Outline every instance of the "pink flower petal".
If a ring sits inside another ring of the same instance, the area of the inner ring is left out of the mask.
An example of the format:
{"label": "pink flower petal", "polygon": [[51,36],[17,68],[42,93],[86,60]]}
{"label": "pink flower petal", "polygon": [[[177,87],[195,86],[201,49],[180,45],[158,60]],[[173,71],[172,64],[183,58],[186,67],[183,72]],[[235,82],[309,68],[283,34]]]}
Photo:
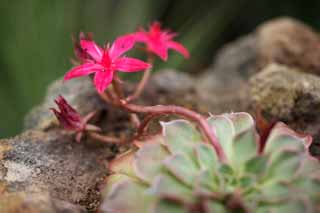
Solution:
{"label": "pink flower petal", "polygon": [[114,69],[119,71],[126,72],[132,72],[141,71],[147,69],[151,67],[151,65],[138,59],[126,57],[124,57],[117,59],[114,63]]}
{"label": "pink flower petal", "polygon": [[148,40],[148,33],[141,31],[142,32],[137,32],[133,34],[134,36],[135,41],[142,42],[147,42]]}
{"label": "pink flower petal", "polygon": [[173,49],[180,53],[181,54],[186,58],[189,58],[190,56],[189,52],[184,46],[177,42],[172,41],[168,41],[167,44],[168,48]]}
{"label": "pink flower petal", "polygon": [[103,55],[103,51],[102,50],[94,41],[86,40],[81,40],[80,43],[81,46],[95,61],[100,62]]}
{"label": "pink flower petal", "polygon": [[158,43],[153,42],[149,42],[148,44],[147,42],[148,48],[148,49],[160,57],[162,60],[167,61],[168,57],[168,50],[167,46],[159,42],[160,43],[156,42]]}
{"label": "pink flower petal", "polygon": [[134,48],[133,47],[135,43],[135,35],[133,34],[128,34],[130,35],[125,35],[117,38],[114,42],[109,51],[109,55],[112,60],[114,60],[132,48]]}
{"label": "pink flower petal", "polygon": [[98,92],[100,93],[104,92],[104,91],[112,81],[113,77],[113,71],[99,71],[98,73],[97,71],[94,77],[94,84]]}
{"label": "pink flower petal", "polygon": [[103,69],[102,65],[90,63],[86,63],[81,65],[80,65],[73,68],[69,71],[68,71],[64,77],[64,80],[70,80],[70,79],[82,76],[88,75],[92,73],[96,72]]}

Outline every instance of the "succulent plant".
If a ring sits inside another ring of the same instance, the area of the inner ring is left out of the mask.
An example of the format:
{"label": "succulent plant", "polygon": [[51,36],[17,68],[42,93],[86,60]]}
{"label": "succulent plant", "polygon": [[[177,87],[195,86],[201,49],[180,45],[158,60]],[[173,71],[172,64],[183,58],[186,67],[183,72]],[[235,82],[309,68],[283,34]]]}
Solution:
{"label": "succulent plant", "polygon": [[163,130],[162,134],[137,144],[138,148],[127,152],[113,160],[110,164],[110,174],[107,179],[106,185],[102,192],[103,200],[100,208],[100,212],[127,213],[137,213],[150,212],[169,213],[192,212],[282,212],[320,212],[320,166],[319,161],[309,155],[308,148],[311,142],[311,138],[307,136],[298,134],[280,122],[274,125],[266,138],[265,144],[261,148],[261,137],[257,133],[253,119],[248,113],[232,113],[209,117],[208,122],[215,133],[224,151],[226,160],[219,160],[213,147],[204,141],[199,131],[190,123],[184,120],[177,120],[162,124]]}

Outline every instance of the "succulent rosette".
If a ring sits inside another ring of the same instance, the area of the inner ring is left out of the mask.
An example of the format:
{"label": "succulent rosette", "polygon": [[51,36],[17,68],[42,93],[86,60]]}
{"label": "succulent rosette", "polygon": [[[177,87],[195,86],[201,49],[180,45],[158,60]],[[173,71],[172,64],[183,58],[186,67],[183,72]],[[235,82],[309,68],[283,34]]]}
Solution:
{"label": "succulent rosette", "polygon": [[131,150],[115,159],[110,164],[110,173],[103,191],[103,200],[100,208],[101,212],[141,213],[146,212],[174,213],[183,212],[282,212],[320,212],[320,165],[317,159],[310,156],[308,149],[312,139],[308,136],[299,135],[284,124],[280,122],[274,125],[269,133],[262,150],[260,146],[260,138],[256,131],[254,119],[248,113],[232,113],[209,117],[208,122],[216,135],[222,147],[226,157],[223,161],[219,159],[212,145],[204,141],[199,131],[189,121],[179,120],[162,123],[163,133],[146,141],[139,143],[137,150]]}

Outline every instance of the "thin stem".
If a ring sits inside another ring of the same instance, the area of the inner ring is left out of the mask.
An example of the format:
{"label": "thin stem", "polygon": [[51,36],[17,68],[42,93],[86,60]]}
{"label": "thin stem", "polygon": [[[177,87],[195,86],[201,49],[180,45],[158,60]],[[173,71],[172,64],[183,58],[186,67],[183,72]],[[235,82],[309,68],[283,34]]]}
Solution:
{"label": "thin stem", "polygon": [[124,98],[124,94],[121,86],[118,81],[114,80],[113,82],[112,80],[112,84],[115,92],[118,97],[118,98],[122,99]]}
{"label": "thin stem", "polygon": [[[135,90],[133,94],[126,98],[126,101],[129,102],[130,102],[136,99],[140,96],[146,85],[149,80],[151,74],[152,68],[152,67],[144,71],[143,76]],[[154,60],[154,56],[149,54],[148,55],[148,63],[152,64]]]}
{"label": "thin stem", "polygon": [[119,99],[115,97],[112,93],[112,92],[107,89],[108,90],[104,90],[106,91],[102,93],[98,93],[102,100],[103,99],[105,102],[110,103],[117,106],[118,104],[119,106]]}
{"label": "thin stem", "polygon": [[115,144],[124,143],[123,141],[118,138],[104,135],[94,132],[88,132],[88,136],[93,139],[97,140],[104,143],[111,144]]}
{"label": "thin stem", "polygon": [[140,125],[140,120],[138,116],[136,116],[138,115],[134,113],[130,113],[130,119],[132,123],[134,126],[134,127],[138,128]]}
{"label": "thin stem", "polygon": [[217,153],[218,157],[223,161],[226,159],[224,152],[215,135],[208,123],[206,119],[201,115],[191,110],[178,106],[169,105],[169,106],[162,105],[150,106],[142,106],[133,104],[129,104],[124,101],[121,102],[121,107],[124,109],[134,113],[136,113],[159,114],[163,115],[164,114],[172,114],[179,115],[183,117],[193,121],[197,123],[199,128],[203,131],[203,133],[211,144],[212,144]]}
{"label": "thin stem", "polygon": [[161,114],[148,114],[141,123],[138,128],[137,131],[136,136],[135,134],[134,139],[136,139],[136,140],[140,138],[145,132],[150,122],[157,117],[161,116]]}

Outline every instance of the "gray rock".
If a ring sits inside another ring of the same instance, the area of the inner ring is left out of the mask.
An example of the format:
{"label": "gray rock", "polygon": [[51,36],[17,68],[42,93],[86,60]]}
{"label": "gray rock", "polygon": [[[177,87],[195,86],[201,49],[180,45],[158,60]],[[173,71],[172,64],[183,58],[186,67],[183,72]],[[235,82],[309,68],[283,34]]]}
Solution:
{"label": "gray rock", "polygon": [[20,193],[10,193],[8,194],[4,194],[0,195],[0,212],[3,213],[61,213],[82,213],[86,212],[85,209],[78,205],[76,205],[63,201],[51,198],[48,193],[36,193],[32,194]]}
{"label": "gray rock", "polygon": [[90,209],[94,209],[99,200],[99,193],[97,189],[97,185],[107,173],[107,159],[113,155],[109,147],[104,146],[89,142],[75,143],[73,136],[66,132],[53,130],[46,132],[35,130],[30,130],[12,139],[0,140],[0,185],[4,186],[3,190],[8,193],[22,192],[28,194],[47,193],[54,198],[75,204],[79,204]]}

